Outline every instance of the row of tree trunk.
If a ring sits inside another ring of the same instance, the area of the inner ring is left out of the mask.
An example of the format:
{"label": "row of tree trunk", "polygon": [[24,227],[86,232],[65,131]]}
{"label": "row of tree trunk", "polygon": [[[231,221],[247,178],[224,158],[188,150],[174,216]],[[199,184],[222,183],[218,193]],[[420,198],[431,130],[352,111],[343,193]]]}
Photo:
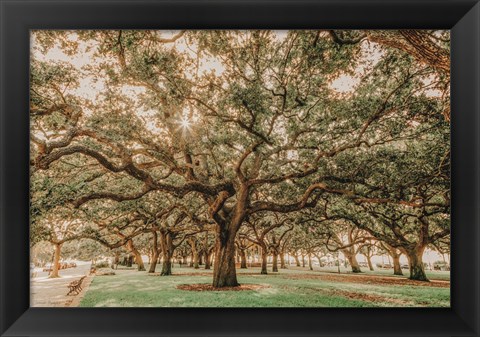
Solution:
{"label": "row of tree trunk", "polygon": [[[394,272],[394,275],[403,275],[400,262],[400,255],[405,254],[409,262],[410,274],[410,279],[425,281],[429,281],[426,276],[422,258],[425,247],[417,247],[408,250],[404,248],[398,249],[385,243],[381,243],[392,259]],[[155,244],[157,241],[157,235],[155,231],[154,238],[154,246],[153,253],[150,259],[149,273],[155,273],[157,263],[162,262],[161,276],[167,276],[172,274],[172,269],[175,246],[170,235],[161,235],[160,239],[160,248]],[[190,266],[197,269],[203,264],[205,269],[211,269],[211,261],[214,254],[213,249],[201,251],[197,248],[195,243],[191,243],[191,251]],[[123,260],[123,264],[130,267],[134,261],[139,271],[145,271],[145,266],[140,253],[135,247],[132,240],[128,240],[126,246],[131,255]],[[237,254],[240,261],[240,268],[247,268],[247,249],[234,249],[229,254],[234,263],[224,263],[216,268],[231,268],[231,265],[235,266],[235,258]],[[54,252],[52,260],[52,270],[50,276],[52,278],[59,277],[59,266],[62,244],[54,244]],[[344,249],[342,252],[348,261],[353,273],[360,273],[361,269],[355,254],[351,249]],[[280,259],[280,269],[286,269],[285,254],[272,249],[272,272],[278,272],[278,262]],[[267,247],[261,247],[261,274],[267,274],[267,262],[269,251]],[[297,266],[301,266],[305,267],[305,256],[302,255],[302,264],[298,255],[293,255]],[[371,260],[370,255],[365,255],[368,263],[369,269],[373,271],[373,266]],[[313,270],[311,254],[307,254],[309,270]],[[187,264],[187,256],[183,255],[180,260],[183,264]],[[118,255],[114,264],[118,264]],[[229,273],[236,274],[234,270]],[[214,260],[217,261],[226,259]]]}

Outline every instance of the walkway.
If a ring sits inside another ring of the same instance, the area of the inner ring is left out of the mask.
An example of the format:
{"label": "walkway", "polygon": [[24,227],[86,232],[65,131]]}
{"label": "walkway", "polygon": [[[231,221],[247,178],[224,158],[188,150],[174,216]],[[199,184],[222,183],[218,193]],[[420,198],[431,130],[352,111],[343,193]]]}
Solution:
{"label": "walkway", "polygon": [[31,279],[31,288],[30,305],[33,307],[60,307],[77,306],[91,282],[92,277],[88,276],[84,281],[82,286],[83,290],[77,295],[66,296],[69,290],[68,284],[74,280],[78,279],[84,275],[88,275],[90,268],[90,264],[82,264],[84,265],[79,265],[75,268],[71,268],[60,270],[60,278],[49,279],[46,272],[40,272],[36,278]]}

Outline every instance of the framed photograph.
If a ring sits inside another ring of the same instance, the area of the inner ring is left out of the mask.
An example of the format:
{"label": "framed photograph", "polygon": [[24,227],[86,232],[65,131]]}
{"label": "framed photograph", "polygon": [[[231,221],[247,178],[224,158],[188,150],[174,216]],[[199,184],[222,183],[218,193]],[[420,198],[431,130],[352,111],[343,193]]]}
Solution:
{"label": "framed photograph", "polygon": [[48,1],[1,1],[1,14],[1,197],[0,330],[2,336],[47,336],[247,335],[479,336],[479,172],[480,6],[477,1],[296,1]]}

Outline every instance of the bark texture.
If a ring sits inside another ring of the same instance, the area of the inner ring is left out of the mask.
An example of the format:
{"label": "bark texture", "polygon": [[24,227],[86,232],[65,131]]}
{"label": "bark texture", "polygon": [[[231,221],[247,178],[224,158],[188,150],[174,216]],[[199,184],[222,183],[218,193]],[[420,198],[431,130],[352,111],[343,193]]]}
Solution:
{"label": "bark texture", "polygon": [[235,234],[227,229],[229,228],[221,228],[220,225],[217,232],[216,245],[214,266],[213,287],[219,288],[224,287],[234,287],[239,285],[236,275],[235,262]]}
{"label": "bark texture", "polygon": [[429,282],[429,280],[426,275],[423,263],[423,254],[425,247],[417,247],[411,250],[407,250],[407,256],[409,263],[410,275],[409,279],[414,280]]}

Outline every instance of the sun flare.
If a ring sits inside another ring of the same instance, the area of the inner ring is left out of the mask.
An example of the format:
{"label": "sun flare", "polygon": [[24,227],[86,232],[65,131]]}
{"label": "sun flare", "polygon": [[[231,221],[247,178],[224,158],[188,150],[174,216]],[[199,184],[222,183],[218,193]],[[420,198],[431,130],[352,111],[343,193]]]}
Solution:
{"label": "sun flare", "polygon": [[189,117],[184,116],[180,121],[180,127],[184,129],[190,129],[191,125],[191,123],[189,119],[187,118]]}

